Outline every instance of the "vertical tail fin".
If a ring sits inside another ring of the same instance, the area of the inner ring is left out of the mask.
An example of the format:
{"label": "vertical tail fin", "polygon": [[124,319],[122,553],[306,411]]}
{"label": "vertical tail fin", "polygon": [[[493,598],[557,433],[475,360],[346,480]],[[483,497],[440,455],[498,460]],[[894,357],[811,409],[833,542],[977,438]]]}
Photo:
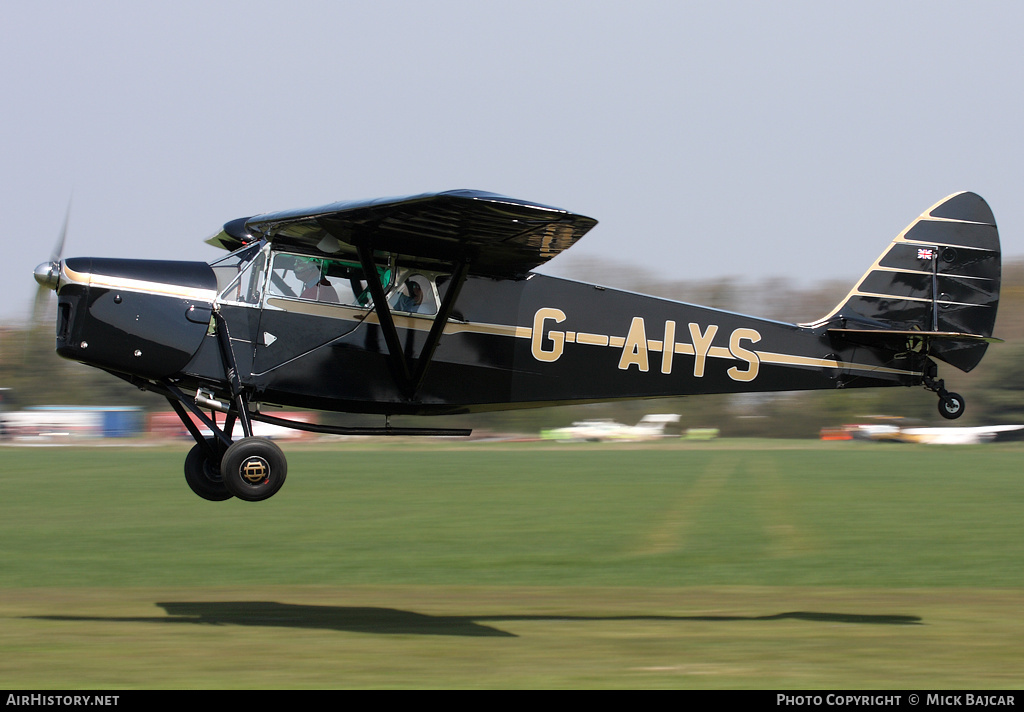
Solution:
{"label": "vertical tail fin", "polygon": [[873,331],[901,331],[922,332],[928,342],[928,353],[964,371],[969,371],[979,363],[984,354],[995,323],[999,297],[1001,261],[999,238],[993,214],[986,202],[974,193],[962,192],[950,196],[932,206],[899,234],[840,304],[821,322],[864,334]]}

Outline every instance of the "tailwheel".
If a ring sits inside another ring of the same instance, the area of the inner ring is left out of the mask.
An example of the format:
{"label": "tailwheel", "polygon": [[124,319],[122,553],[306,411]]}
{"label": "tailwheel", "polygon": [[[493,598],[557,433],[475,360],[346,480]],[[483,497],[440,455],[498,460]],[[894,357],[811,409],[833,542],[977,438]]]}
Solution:
{"label": "tailwheel", "polygon": [[210,452],[218,452],[218,442],[212,438],[206,438],[208,447],[198,444],[193,447],[186,457],[184,464],[184,472],[186,481],[193,492],[202,498],[211,501],[223,501],[229,499],[234,495],[226,489],[220,470],[220,460],[212,458]]}
{"label": "tailwheel", "polygon": [[938,395],[938,411],[942,417],[950,420],[959,418],[963,414],[965,407],[965,399],[957,393],[947,391],[944,386],[944,380],[935,378],[937,370],[935,363],[929,360],[926,365],[923,381],[924,387]]}
{"label": "tailwheel", "polygon": [[274,495],[284,483],[287,472],[287,463],[284,454],[276,444],[264,438],[247,437],[234,443],[227,449],[221,462],[221,473],[226,490],[240,499],[247,501],[262,501]]}
{"label": "tailwheel", "polygon": [[950,392],[940,392],[939,396],[938,409],[941,416],[950,420],[959,418],[964,413],[965,403],[963,397],[956,393]]}

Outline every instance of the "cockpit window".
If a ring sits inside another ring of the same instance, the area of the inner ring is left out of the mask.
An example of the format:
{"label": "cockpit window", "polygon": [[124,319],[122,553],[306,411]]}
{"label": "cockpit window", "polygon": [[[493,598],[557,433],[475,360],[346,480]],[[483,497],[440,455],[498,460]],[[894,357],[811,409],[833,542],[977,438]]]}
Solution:
{"label": "cockpit window", "polygon": [[[274,255],[268,288],[268,294],[291,298],[360,307],[370,307],[372,300],[363,269],[360,263],[281,253]],[[377,278],[386,292],[389,288],[392,278],[392,269],[377,264]]]}

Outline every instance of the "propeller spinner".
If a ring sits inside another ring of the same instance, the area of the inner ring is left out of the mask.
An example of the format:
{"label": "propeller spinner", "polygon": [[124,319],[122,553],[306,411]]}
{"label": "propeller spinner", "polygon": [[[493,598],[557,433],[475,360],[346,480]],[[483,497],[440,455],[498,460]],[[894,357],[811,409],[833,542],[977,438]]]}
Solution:
{"label": "propeller spinner", "polygon": [[60,269],[60,260],[42,263],[34,269],[34,278],[40,286],[52,290],[56,290],[58,284]]}

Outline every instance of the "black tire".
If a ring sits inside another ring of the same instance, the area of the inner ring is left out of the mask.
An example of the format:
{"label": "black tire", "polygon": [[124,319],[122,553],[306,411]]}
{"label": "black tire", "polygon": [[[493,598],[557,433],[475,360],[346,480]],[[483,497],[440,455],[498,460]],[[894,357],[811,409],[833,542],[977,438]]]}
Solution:
{"label": "black tire", "polygon": [[[233,496],[227,489],[224,484],[220,469],[220,463],[211,461],[206,449],[197,443],[189,452],[185,459],[184,470],[186,482],[193,492],[202,498],[211,501],[223,501],[229,499]],[[207,440],[215,449],[218,445],[212,438]]]}
{"label": "black tire", "polygon": [[249,437],[233,443],[226,451],[221,463],[221,473],[225,487],[231,494],[245,501],[262,501],[274,495],[284,483],[287,473],[287,464],[285,456],[279,447],[269,440],[263,438]]}
{"label": "black tire", "polygon": [[949,392],[939,397],[938,409],[941,416],[951,420],[959,418],[963,414],[965,407],[965,402],[962,396],[956,393]]}

